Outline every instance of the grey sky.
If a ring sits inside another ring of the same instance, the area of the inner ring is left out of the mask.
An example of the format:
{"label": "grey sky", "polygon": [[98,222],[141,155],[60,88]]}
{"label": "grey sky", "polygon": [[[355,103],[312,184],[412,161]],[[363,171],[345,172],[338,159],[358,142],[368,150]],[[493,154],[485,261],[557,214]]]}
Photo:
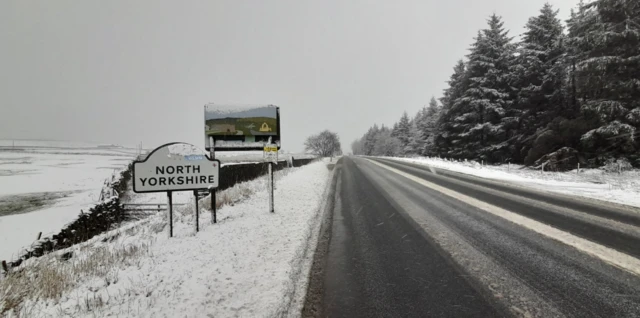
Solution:
{"label": "grey sky", "polygon": [[[45,138],[132,144],[142,141],[148,147],[172,141],[185,141],[200,145],[203,139],[203,106],[207,103],[275,104],[281,107],[282,141],[284,150],[301,151],[305,137],[326,128],[338,132],[345,149],[373,123],[392,124],[406,109],[411,116],[433,96],[439,97],[456,61],[464,56],[478,30],[486,26],[486,18],[494,12],[502,16],[512,36],[520,34],[527,19],[537,14],[545,0],[417,0],[413,1],[337,0],[312,1],[298,0],[266,1],[257,0],[199,1],[43,1],[3,0],[0,4],[0,138]],[[565,20],[578,0],[550,0]]]}

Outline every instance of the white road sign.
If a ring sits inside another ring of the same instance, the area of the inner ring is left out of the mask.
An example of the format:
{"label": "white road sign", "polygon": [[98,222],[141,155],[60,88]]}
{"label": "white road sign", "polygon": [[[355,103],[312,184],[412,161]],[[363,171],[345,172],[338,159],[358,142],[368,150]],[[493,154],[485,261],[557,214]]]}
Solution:
{"label": "white road sign", "polygon": [[278,159],[278,150],[277,145],[273,144],[269,145],[265,145],[263,150],[264,150],[263,156],[266,163],[267,162],[273,162],[277,163]]}
{"label": "white road sign", "polygon": [[134,182],[133,183],[134,192],[138,193],[151,192],[180,191],[207,189],[210,187],[217,188],[219,184],[220,161],[216,160],[212,160],[196,147],[192,145],[183,143],[173,143],[161,146],[152,151],[144,161],[138,161],[134,162],[133,173]]}

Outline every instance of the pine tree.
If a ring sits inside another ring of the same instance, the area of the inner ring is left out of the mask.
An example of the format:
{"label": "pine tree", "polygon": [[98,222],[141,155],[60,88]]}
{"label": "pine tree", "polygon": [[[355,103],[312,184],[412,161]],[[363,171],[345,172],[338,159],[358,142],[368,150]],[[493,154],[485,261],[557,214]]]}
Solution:
{"label": "pine tree", "polygon": [[391,136],[393,137],[397,137],[398,135],[398,122],[396,122],[395,124],[394,122],[393,128],[391,130]]}
{"label": "pine tree", "polygon": [[512,129],[514,133],[509,143],[512,148],[511,159],[516,162],[523,162],[530,164],[548,152],[555,150],[556,144],[546,143],[531,151],[538,134],[546,132],[547,125],[558,116],[568,117],[572,115],[566,103],[563,89],[566,77],[565,50],[563,44],[564,35],[562,25],[551,5],[547,3],[541,8],[539,16],[531,17],[525,26],[526,30],[518,49],[518,56],[513,67],[512,85],[518,91],[515,95],[516,101],[506,121],[513,123]]}
{"label": "pine tree", "polygon": [[410,132],[410,122],[409,117],[406,111],[405,111],[397,124],[397,128],[393,130],[396,132],[393,136],[399,139],[401,143],[401,149],[403,149],[407,146],[409,142]]}
{"label": "pine tree", "polygon": [[420,109],[416,115],[413,120],[413,124],[411,134],[411,139],[410,141],[411,147],[415,154],[424,155],[423,153],[425,140],[426,138],[424,134],[427,123],[428,125],[427,112],[427,107],[425,106]]}
{"label": "pine tree", "polygon": [[468,81],[466,75],[466,64],[460,59],[454,68],[454,72],[448,81],[449,87],[444,90],[443,96],[440,100],[442,105],[441,115],[436,124],[436,135],[434,139],[434,153],[447,157],[455,157],[455,151],[457,139],[457,134],[461,132],[460,126],[454,120],[460,112],[453,103],[464,94],[468,86]]}
{"label": "pine tree", "polygon": [[640,2],[628,0],[598,0],[588,4],[581,4],[578,13],[573,16],[569,26],[569,35],[573,56],[576,60],[575,77],[576,97],[579,103],[582,114],[593,124],[590,130],[581,137],[581,151],[590,158],[592,163],[601,164],[611,158],[625,157],[631,159],[635,165],[640,165],[640,157],[638,153],[640,146],[637,131],[640,125]]}
{"label": "pine tree", "polygon": [[454,129],[462,131],[453,142],[455,150],[453,151],[458,157],[469,158],[483,158],[490,161],[500,161],[507,155],[504,142],[506,138],[506,131],[503,120],[511,104],[509,80],[510,70],[513,59],[514,46],[510,43],[511,39],[504,29],[502,19],[494,14],[488,19],[489,28],[481,31],[472,47],[467,68],[468,87],[461,96],[454,101],[453,107],[458,115],[453,120]]}
{"label": "pine tree", "polygon": [[437,151],[435,147],[435,139],[437,135],[437,124],[439,119],[441,115],[442,108],[438,104],[437,100],[433,97],[432,97],[429,104],[424,113],[422,124],[420,128],[423,142],[422,145],[422,155],[432,156],[437,155]]}
{"label": "pine tree", "polygon": [[418,155],[422,153],[421,149],[422,141],[422,135],[418,128],[417,121],[422,111],[421,109],[418,113],[410,123],[409,138],[408,144],[404,149],[404,155]]}
{"label": "pine tree", "polygon": [[375,140],[376,136],[379,132],[379,127],[375,124],[373,125],[363,137],[363,150],[365,155],[373,155],[373,153],[375,145]]}

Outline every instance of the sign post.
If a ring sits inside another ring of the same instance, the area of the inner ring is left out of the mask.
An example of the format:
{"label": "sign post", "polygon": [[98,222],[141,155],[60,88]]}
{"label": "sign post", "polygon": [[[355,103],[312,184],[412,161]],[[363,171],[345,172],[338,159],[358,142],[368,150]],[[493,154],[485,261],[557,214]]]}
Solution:
{"label": "sign post", "polygon": [[172,210],[172,191],[167,191],[167,211],[169,223],[169,237],[170,239],[173,235],[173,224],[172,219],[173,221]]}
{"label": "sign post", "polygon": [[199,191],[195,190],[193,192],[195,203],[195,231],[198,232],[199,232],[199,214],[200,210],[199,209],[198,192]]}
{"label": "sign post", "polygon": [[274,193],[273,172],[273,167],[272,169],[273,163],[269,161],[268,165],[269,177],[268,176],[269,182],[268,180],[269,186],[269,211],[274,214]]}
{"label": "sign post", "polygon": [[[212,222],[213,224],[217,223],[217,213],[216,208],[217,210],[216,202],[217,204],[216,193],[216,189],[214,188],[209,188],[210,193],[212,217]],[[209,136],[210,148],[210,158],[214,160],[215,160],[215,155],[214,140],[212,136]]]}
{"label": "sign post", "polygon": [[268,162],[268,180],[269,202],[269,212],[274,213],[274,182],[273,167],[274,163],[277,163],[278,157],[278,149],[276,145],[270,143],[265,145],[263,151],[264,149],[263,156],[265,161]]}
{"label": "sign post", "polygon": [[208,158],[203,151],[192,145],[184,143],[169,143],[154,149],[143,161],[135,161],[133,167],[133,188],[135,193],[167,192],[167,211],[169,223],[169,237],[173,236],[172,191],[185,191],[192,190],[196,198],[196,231],[199,231],[199,215],[197,199],[197,190],[207,189],[211,190],[217,188],[219,184],[220,162],[212,158]]}
{"label": "sign post", "polygon": [[[268,162],[269,211],[274,213],[274,186],[273,165],[278,163],[278,150],[281,146],[280,107],[273,105],[219,105],[211,103],[204,106],[204,120],[205,148],[210,151],[210,159],[215,159],[215,151],[250,151],[263,149],[264,162]],[[211,190],[212,204],[212,221],[216,223],[215,190]]]}

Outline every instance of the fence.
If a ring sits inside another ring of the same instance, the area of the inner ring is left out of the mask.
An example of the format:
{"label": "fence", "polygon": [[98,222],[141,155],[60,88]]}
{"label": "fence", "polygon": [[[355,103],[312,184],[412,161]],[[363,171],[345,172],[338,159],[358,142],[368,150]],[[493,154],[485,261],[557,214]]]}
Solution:
{"label": "fence", "polygon": [[[129,220],[139,220],[158,212],[164,211],[168,208],[166,203],[123,203],[122,205],[124,213]],[[184,206],[187,204],[181,203],[174,203],[171,205],[175,207],[180,206]]]}

